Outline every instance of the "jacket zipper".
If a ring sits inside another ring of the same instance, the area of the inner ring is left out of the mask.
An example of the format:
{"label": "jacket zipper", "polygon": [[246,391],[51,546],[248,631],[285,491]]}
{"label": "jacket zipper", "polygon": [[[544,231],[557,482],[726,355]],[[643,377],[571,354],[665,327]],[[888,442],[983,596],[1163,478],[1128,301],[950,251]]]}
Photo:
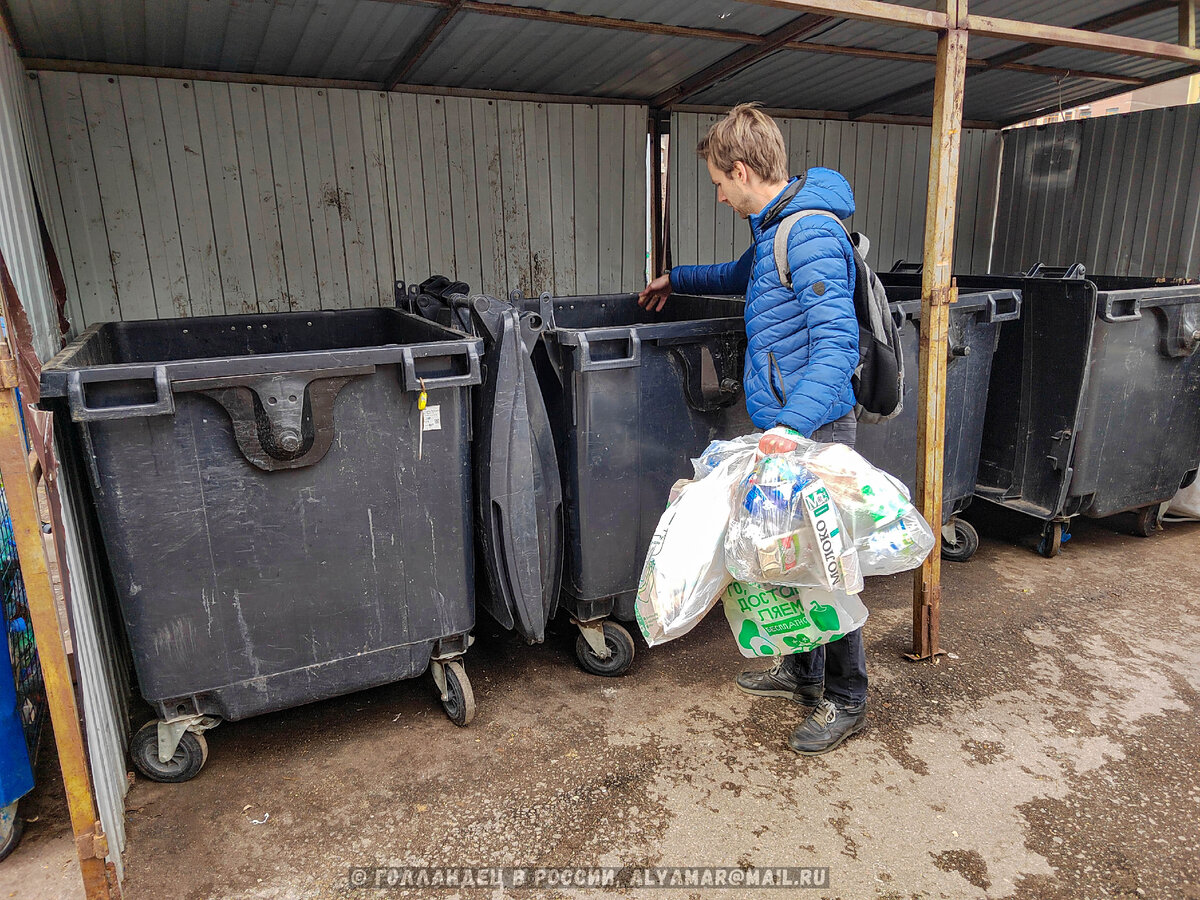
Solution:
{"label": "jacket zipper", "polygon": [[[786,401],[786,390],[781,370],[778,365],[773,351],[768,351],[768,379],[772,392],[781,406],[785,405]],[[777,389],[775,380],[776,372],[779,376],[779,386]]]}

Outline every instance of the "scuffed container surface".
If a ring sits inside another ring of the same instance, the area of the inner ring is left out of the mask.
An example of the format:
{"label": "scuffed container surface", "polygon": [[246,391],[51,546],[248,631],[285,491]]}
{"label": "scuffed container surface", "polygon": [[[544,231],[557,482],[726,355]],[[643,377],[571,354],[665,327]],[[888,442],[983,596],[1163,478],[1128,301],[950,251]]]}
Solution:
{"label": "scuffed container surface", "polygon": [[[43,404],[55,410],[59,443],[80,484],[88,484],[143,695],[164,719],[187,713],[237,719],[420,675],[437,649],[448,655],[464,652],[474,617],[468,390],[480,381],[480,341],[395,310],[375,309],[115,323],[93,326],[49,363],[42,375]],[[422,438],[417,400],[423,388],[429,395]]]}

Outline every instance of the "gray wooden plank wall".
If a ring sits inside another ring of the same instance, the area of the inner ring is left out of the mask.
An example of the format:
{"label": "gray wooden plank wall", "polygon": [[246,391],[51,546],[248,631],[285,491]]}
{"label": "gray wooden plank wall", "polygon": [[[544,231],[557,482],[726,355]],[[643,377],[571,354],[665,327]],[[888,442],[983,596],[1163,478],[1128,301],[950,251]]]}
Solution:
{"label": "gray wooden plank wall", "polygon": [[43,205],[51,210],[52,238],[66,277],[74,328],[109,320],[390,305],[394,279],[414,282],[438,272],[467,281],[473,289],[503,295],[513,289],[563,295],[640,289],[644,285],[647,254],[646,107],[630,105],[553,104],[436,96],[40,72],[28,82],[39,156],[47,174]]}
{"label": "gray wooden plank wall", "polygon": [[[931,129],[923,126],[875,124],[813,119],[779,119],[793,175],[813,166],[833,168],[845,175],[855,192],[856,212],[846,224],[871,238],[870,263],[879,271],[888,271],[896,260],[920,260],[922,250]],[[718,262],[737,258],[750,243],[749,228],[726,206],[718,203],[704,163],[693,153],[697,141],[720,116],[679,112],[672,117],[669,167],[672,261],[675,265]],[[964,129],[960,152],[959,213],[955,245],[955,271],[986,271],[994,216],[1000,140],[998,132]]]}
{"label": "gray wooden plank wall", "polygon": [[1006,133],[996,226],[995,271],[1024,271],[1038,262],[1060,267],[1082,261],[1092,274],[1200,279],[1200,106],[1192,105],[1012,130]]}

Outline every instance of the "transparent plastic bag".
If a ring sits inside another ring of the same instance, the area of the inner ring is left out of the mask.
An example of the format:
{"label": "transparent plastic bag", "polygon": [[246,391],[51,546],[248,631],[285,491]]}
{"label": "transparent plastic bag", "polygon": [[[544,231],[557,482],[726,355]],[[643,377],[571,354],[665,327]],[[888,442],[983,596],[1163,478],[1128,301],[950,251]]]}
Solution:
{"label": "transparent plastic bag", "polygon": [[921,515],[913,508],[898,520],[869,534],[856,544],[861,569],[864,576],[890,575],[918,568],[938,543],[937,537]]}
{"label": "transparent plastic bag", "polygon": [[695,473],[695,478],[700,479],[714,471],[721,463],[734,458],[753,461],[761,435],[759,432],[729,440],[718,440],[711,442],[700,456],[691,460]]}
{"label": "transparent plastic bag", "polygon": [[814,444],[801,450],[800,455],[805,465],[822,480],[838,508],[852,541],[857,544],[871,534],[897,521],[913,509],[908,493],[902,484],[886,472],[875,467],[853,449],[843,444]]}
{"label": "transparent plastic bag", "polygon": [[733,577],[739,581],[798,587],[814,587],[858,593],[863,586],[855,549],[843,527],[839,512],[822,482],[803,464],[799,453],[764,456],[742,480],[737,489],[725,541],[726,562]]}
{"label": "transparent plastic bag", "polygon": [[728,457],[703,478],[673,488],[674,498],[661,517],[650,545],[638,585],[635,603],[636,620],[648,644],[654,646],[679,637],[691,630],[718,601],[730,578],[725,562],[724,539],[729,519],[733,491],[753,464],[754,454],[752,450]]}
{"label": "transparent plastic bag", "polygon": [[848,633],[862,627],[868,616],[867,609],[856,595],[818,589],[736,582],[728,586],[722,596],[724,611],[742,655],[749,658],[792,654],[806,651],[842,638]]}
{"label": "transparent plastic bag", "polygon": [[862,574],[868,576],[897,574],[918,567],[938,543],[932,530],[912,504],[907,489],[893,476],[874,466],[854,450],[842,444],[816,444],[802,451],[801,456],[806,466],[822,479],[838,508],[857,551]]}

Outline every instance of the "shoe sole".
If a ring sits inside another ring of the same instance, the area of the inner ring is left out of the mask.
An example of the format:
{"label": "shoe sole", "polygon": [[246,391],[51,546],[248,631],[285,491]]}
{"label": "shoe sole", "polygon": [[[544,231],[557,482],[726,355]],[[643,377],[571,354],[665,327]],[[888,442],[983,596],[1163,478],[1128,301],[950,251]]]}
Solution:
{"label": "shoe sole", "polygon": [[836,749],[850,737],[864,730],[866,726],[865,720],[856,727],[848,731],[827,747],[817,750],[804,750],[795,748],[789,743],[789,749],[800,755],[807,756],[814,756],[826,754]]}
{"label": "shoe sole", "polygon": [[754,696],[786,698],[791,699],[796,699],[794,692],[779,690],[757,690],[747,688],[735,681],[736,687],[741,691],[746,694]]}

